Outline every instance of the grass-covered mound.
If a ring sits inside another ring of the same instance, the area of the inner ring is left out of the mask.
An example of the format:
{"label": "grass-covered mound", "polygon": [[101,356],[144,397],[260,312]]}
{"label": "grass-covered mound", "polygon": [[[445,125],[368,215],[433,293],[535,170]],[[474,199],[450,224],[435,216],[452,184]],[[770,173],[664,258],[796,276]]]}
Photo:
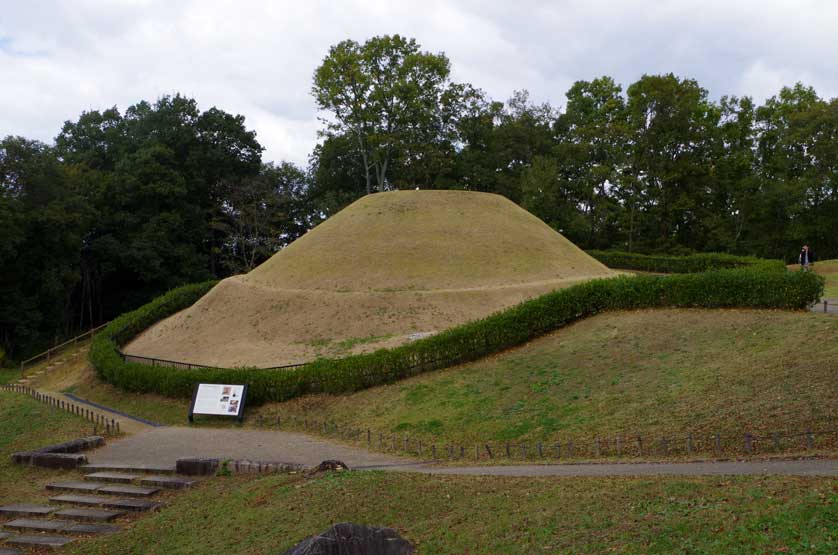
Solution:
{"label": "grass-covered mound", "polygon": [[316,479],[292,476],[218,478],[172,499],[169,507],[142,519],[123,533],[89,540],[65,547],[67,555],[138,553],[146,555],[241,552],[250,555],[275,555],[338,522],[349,521],[394,528],[417,547],[420,554],[451,554],[618,553],[625,554],[676,553],[707,554],[782,553],[833,554],[838,547],[833,527],[838,515],[835,479],[783,477],[607,478],[527,478],[434,476],[376,472],[333,473]]}
{"label": "grass-covered mound", "polygon": [[206,365],[271,367],[312,360],[320,356],[338,356],[396,346],[409,340],[412,333],[434,333],[480,318],[528,299],[584,280],[616,275],[534,216],[503,197],[491,194],[460,191],[399,191],[368,195],[336,214],[249,273],[224,280],[188,309],[151,327],[126,347],[126,353]]}
{"label": "grass-covered mound", "polygon": [[[648,440],[663,437],[684,437],[689,433],[705,440],[717,432],[740,448],[743,433],[800,432],[807,430],[831,430],[838,419],[838,317],[800,312],[733,309],[720,310],[660,309],[603,313],[576,323],[520,347],[492,357],[348,395],[315,395],[261,408],[269,423],[280,413],[286,423],[307,420],[330,421],[349,428],[394,434],[430,445],[465,445],[469,451],[485,442],[546,442],[573,439],[579,444],[598,438],[632,437],[639,434]],[[838,435],[818,435],[818,448],[838,449]],[[806,443],[801,436],[794,444],[785,438],[783,448],[802,450]],[[813,350],[813,356],[801,356],[801,348]]]}
{"label": "grass-covered mound", "polygon": [[96,337],[91,348],[90,359],[102,379],[130,391],[158,393],[178,397],[189,397],[196,382],[249,383],[252,402],[279,401],[313,393],[341,393],[355,391],[483,357],[524,343],[573,322],[604,311],[642,308],[687,307],[719,308],[734,307],[801,309],[815,302],[823,292],[823,278],[811,273],[789,272],[783,267],[756,266],[685,275],[624,277],[591,281],[543,295],[487,317],[399,347],[337,359],[321,359],[294,370],[258,370],[246,367],[231,369],[216,368],[180,369],[123,362],[118,349],[139,332],[164,317],[191,305],[211,287],[212,283],[189,286],[173,291],[137,310],[117,318]]}

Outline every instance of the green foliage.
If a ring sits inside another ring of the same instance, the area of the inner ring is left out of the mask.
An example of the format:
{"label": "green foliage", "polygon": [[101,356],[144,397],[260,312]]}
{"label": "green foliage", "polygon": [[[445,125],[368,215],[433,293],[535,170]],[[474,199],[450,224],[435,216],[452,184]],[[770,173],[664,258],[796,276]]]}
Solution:
{"label": "green foliage", "polygon": [[523,343],[587,316],[610,310],[662,307],[735,307],[801,309],[815,302],[823,292],[823,278],[812,273],[790,272],[769,264],[757,264],[747,267],[692,274],[628,277],[595,280],[546,294],[490,316],[399,347],[337,359],[319,359],[296,370],[271,370],[248,368],[179,369],[123,362],[117,348],[151,324],[190,305],[211,288],[213,282],[186,286],[172,291],[137,310],[115,319],[93,342],[89,358],[102,379],[130,391],[153,392],[176,397],[189,397],[195,383],[248,383],[250,402],[280,401],[311,393],[342,393],[355,391],[444,367],[477,359]]}
{"label": "green foliage", "polygon": [[768,269],[779,270],[784,267],[783,262],[779,260],[767,260],[754,257],[737,256],[723,253],[701,253],[684,256],[660,255],[647,255],[629,252],[590,250],[586,253],[595,258],[610,268],[662,273],[696,273],[720,269],[727,269],[751,266],[760,266]]}
{"label": "green foliage", "polygon": [[362,160],[367,193],[386,190],[388,171],[396,157],[422,159],[426,147],[438,141],[440,129],[445,126],[445,112],[450,65],[446,55],[422,52],[416,41],[396,34],[373,37],[362,44],[352,40],[345,40],[331,47],[329,53],[315,72],[312,92],[319,108],[333,112],[335,120],[328,127],[327,134],[354,137],[353,149]]}

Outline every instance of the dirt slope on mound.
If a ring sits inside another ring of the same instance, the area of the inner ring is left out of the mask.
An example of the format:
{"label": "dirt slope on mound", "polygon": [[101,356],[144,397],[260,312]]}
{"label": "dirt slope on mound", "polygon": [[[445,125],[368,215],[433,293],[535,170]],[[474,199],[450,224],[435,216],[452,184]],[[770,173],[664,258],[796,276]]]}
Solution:
{"label": "dirt slope on mound", "polygon": [[316,228],[248,274],[225,279],[195,305],[155,325],[126,347],[126,353],[221,366],[272,366],[305,361],[320,356],[338,356],[400,344],[416,333],[431,333],[487,315],[531,297],[584,280],[615,274],[535,217],[501,196],[461,191],[408,191],[373,194],[357,201]]}

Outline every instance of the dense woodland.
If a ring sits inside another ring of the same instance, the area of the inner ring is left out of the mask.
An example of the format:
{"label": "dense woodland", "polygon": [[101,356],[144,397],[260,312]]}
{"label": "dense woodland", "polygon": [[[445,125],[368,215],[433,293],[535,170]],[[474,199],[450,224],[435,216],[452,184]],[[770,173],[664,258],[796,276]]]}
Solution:
{"label": "dense woodland", "polygon": [[403,188],[464,189],[500,193],[531,211],[583,248],[679,253],[717,251],[793,260],[802,242],[809,243],[820,258],[838,257],[838,99],[821,99],[813,89],[797,83],[758,106],[752,99],[723,96],[715,101],[695,80],[671,75],[645,75],[625,89],[608,76],[574,83],[559,106],[532,103],[525,91],[514,92],[507,102],[494,101],[473,84],[451,82],[449,61],[444,54],[425,52],[413,40],[384,35],[361,44],[348,40],[332,47],[314,74],[312,91],[324,120],[320,139],[306,167],[264,160],[258,139],[243,118],[214,107],[202,112],[196,100],[178,95],[140,102],[128,108],[86,112],[64,124],[52,145],[9,135],[0,142],[0,352],[18,359],[60,338],[109,319],[177,285],[246,272],[329,215],[366,193]]}

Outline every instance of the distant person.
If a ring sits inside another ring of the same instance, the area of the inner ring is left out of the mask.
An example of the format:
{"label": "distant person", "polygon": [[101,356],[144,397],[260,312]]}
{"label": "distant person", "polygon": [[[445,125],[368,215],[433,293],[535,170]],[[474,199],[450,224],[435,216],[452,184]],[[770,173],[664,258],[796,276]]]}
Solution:
{"label": "distant person", "polygon": [[810,266],[814,264],[815,260],[814,252],[810,249],[808,245],[804,245],[800,253],[799,258],[799,263],[802,270],[807,272],[810,271]]}

